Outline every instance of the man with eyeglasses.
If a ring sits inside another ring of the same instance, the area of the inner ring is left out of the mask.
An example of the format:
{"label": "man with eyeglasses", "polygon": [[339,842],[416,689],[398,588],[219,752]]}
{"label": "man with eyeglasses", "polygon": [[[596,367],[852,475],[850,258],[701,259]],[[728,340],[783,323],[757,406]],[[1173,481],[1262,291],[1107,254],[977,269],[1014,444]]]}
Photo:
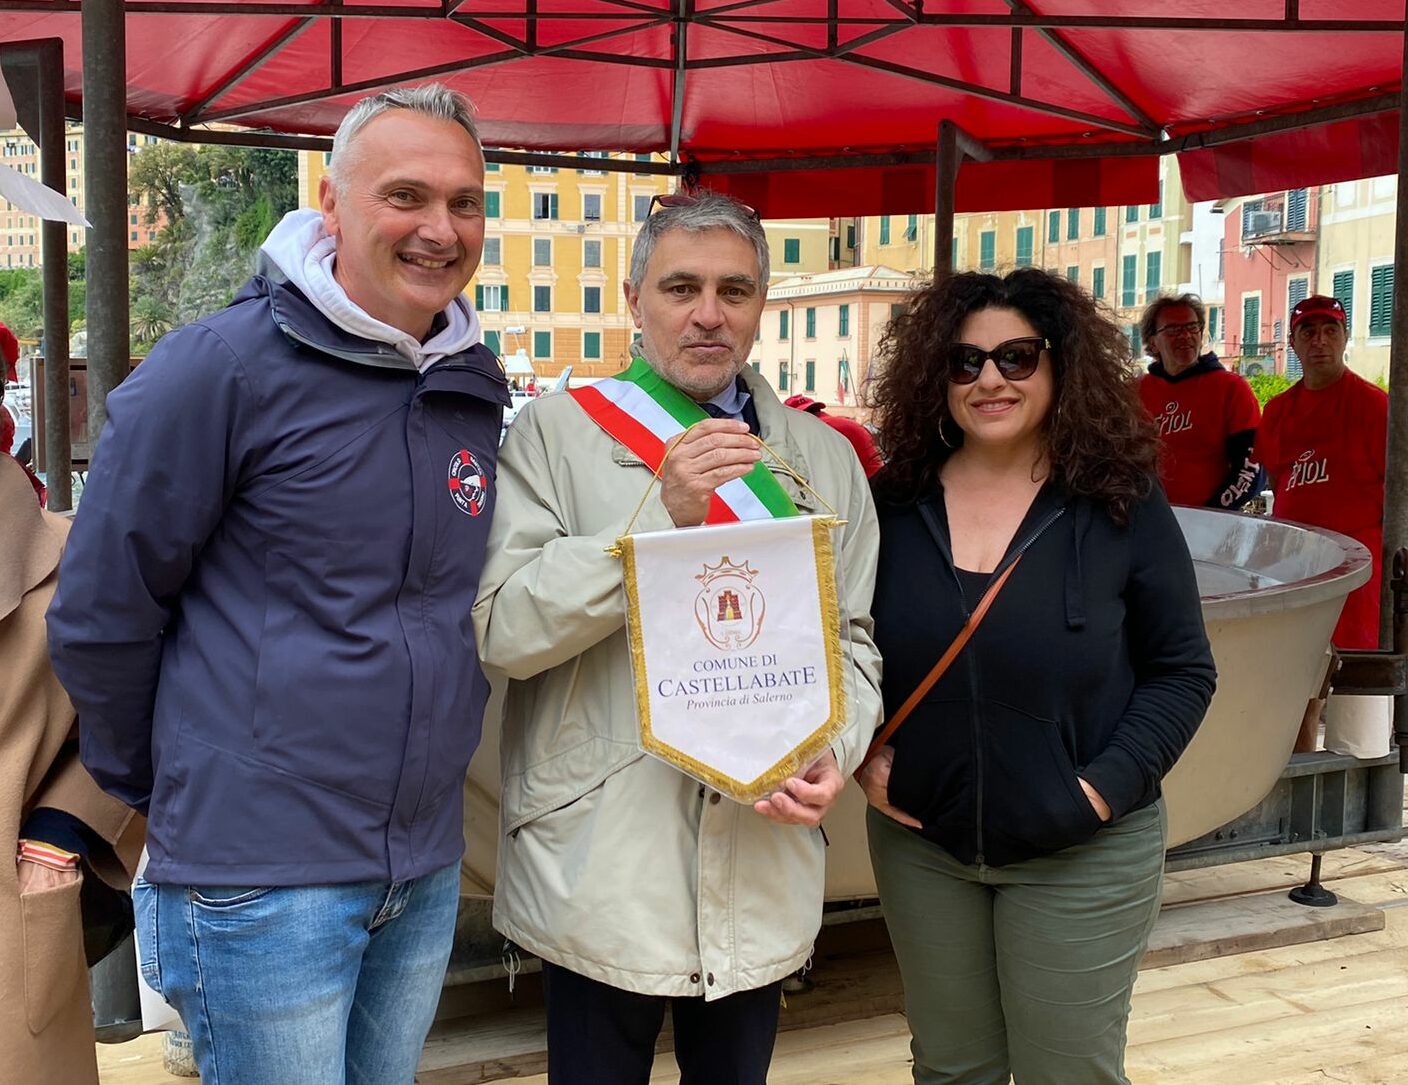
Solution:
{"label": "man with eyeglasses", "polygon": [[[543,958],[551,1085],[645,1085],[667,1008],[683,1085],[765,1085],[779,1012],[780,982],[806,962],[821,920],[825,845],[818,825],[860,759],[879,718],[878,664],[869,615],[878,542],[875,515],[862,467],[848,443],[818,419],[784,406],[747,361],[763,311],[768,283],[768,243],[755,213],[729,198],[668,196],[640,228],[623,294],[640,333],[627,371],[573,394],[542,398],[525,407],[506,435],[498,466],[499,505],[474,618],[483,659],[508,679],[502,737],[502,826],[493,921],[507,938]],[[620,561],[606,552],[621,535],[717,522],[733,481],[780,487],[799,511],[822,511],[818,499],[781,471],[783,460],[802,474],[846,522],[834,538],[846,643],[848,727],[828,752],[752,809],[729,800],[640,749]]]}
{"label": "man with eyeglasses", "polygon": [[1251,452],[1261,412],[1256,397],[1243,377],[1226,369],[1213,351],[1200,353],[1206,324],[1203,302],[1195,294],[1159,297],[1148,305],[1141,318],[1141,337],[1154,361],[1139,382],[1140,397],[1159,430],[1162,448],[1159,474],[1170,503],[1228,509],[1239,509],[1260,491],[1263,475]]}
{"label": "man with eyeglasses", "polygon": [[1379,647],[1381,559],[1388,414],[1388,396],[1383,390],[1348,369],[1345,361],[1347,330],[1345,309],[1337,298],[1314,294],[1298,303],[1290,314],[1291,344],[1303,366],[1302,379],[1267,404],[1255,446],[1274,486],[1274,516],[1327,528],[1356,538],[1371,552],[1374,574],[1370,581],[1349,595],[1331,640],[1337,647],[1358,649]]}

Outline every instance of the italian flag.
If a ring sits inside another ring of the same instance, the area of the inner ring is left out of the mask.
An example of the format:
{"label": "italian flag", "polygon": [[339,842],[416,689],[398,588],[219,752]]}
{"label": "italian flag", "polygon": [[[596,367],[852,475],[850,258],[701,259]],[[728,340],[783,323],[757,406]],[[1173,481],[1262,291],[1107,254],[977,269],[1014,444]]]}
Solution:
{"label": "italian flag", "polygon": [[[570,393],[594,421],[613,438],[635,452],[658,476],[668,447],[691,426],[710,417],[697,403],[665,380],[639,357],[626,371]],[[794,516],[799,512],[776,478],[760,461],[744,476],[720,486],[713,495],[705,522],[712,524]]]}

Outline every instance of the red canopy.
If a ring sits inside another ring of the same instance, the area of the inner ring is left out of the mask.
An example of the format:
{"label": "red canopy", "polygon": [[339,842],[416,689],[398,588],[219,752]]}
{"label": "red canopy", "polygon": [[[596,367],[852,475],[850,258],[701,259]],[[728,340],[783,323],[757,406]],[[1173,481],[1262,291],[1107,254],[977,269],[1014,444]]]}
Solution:
{"label": "red canopy", "polygon": [[[951,120],[999,160],[964,166],[958,196],[959,210],[1152,201],[1156,196],[1155,156],[1161,149],[1209,147],[1183,155],[1189,195],[1206,198],[1395,170],[1396,132],[1391,118],[1357,119],[1395,107],[1403,54],[1404,0],[1134,0],[455,0],[346,0],[336,6],[309,0],[127,0],[128,115],[186,129],[217,122],[301,134],[329,134],[352,101],[383,86],[438,79],[470,95],[479,110],[484,141],[491,146],[548,151],[661,151],[696,163],[709,185],[731,189],[768,215],[920,212],[934,207],[933,152],[938,122]],[[0,39],[63,38],[70,101],[81,99],[80,15],[75,0],[5,4]],[[1236,145],[1219,141],[1317,120],[1339,123]]]}

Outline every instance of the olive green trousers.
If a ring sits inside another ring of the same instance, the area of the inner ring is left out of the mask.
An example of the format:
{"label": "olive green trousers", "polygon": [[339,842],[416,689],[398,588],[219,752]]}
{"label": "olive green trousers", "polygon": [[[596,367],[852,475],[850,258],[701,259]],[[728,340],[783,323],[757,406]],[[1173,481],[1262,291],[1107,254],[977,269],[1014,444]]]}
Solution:
{"label": "olive green trousers", "polygon": [[1124,1054],[1132,988],[1160,904],[1166,825],[1161,800],[1101,829],[1092,840],[1051,855],[1002,867],[963,865],[940,848],[871,808],[867,812],[870,849],[883,911],[903,981],[917,1085],[1122,1085],[1126,1085]]}

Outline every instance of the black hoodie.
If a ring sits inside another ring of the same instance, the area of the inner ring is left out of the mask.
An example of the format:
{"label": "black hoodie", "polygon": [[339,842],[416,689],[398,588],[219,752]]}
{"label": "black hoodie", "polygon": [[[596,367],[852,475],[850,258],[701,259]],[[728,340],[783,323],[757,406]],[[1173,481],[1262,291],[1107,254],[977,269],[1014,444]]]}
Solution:
{"label": "black hoodie", "polygon": [[[891,740],[896,752],[889,785],[890,802],[923,822],[922,834],[965,863],[1005,864],[1061,850],[1091,837],[1101,825],[1076,778],[1085,778],[1110,805],[1114,819],[1156,800],[1160,782],[1193,737],[1211,698],[1216,679],[1188,548],[1160,488],[1132,508],[1129,525],[1120,527],[1087,499],[1066,496],[1050,483],[1039,492],[994,577],[1022,553],[1021,561],[969,644]],[[915,503],[880,506],[881,547],[874,603],[875,638],[885,660],[883,692],[887,719],[921,682],[961,627],[983,586],[980,580],[967,594],[954,567],[942,494]]]}

